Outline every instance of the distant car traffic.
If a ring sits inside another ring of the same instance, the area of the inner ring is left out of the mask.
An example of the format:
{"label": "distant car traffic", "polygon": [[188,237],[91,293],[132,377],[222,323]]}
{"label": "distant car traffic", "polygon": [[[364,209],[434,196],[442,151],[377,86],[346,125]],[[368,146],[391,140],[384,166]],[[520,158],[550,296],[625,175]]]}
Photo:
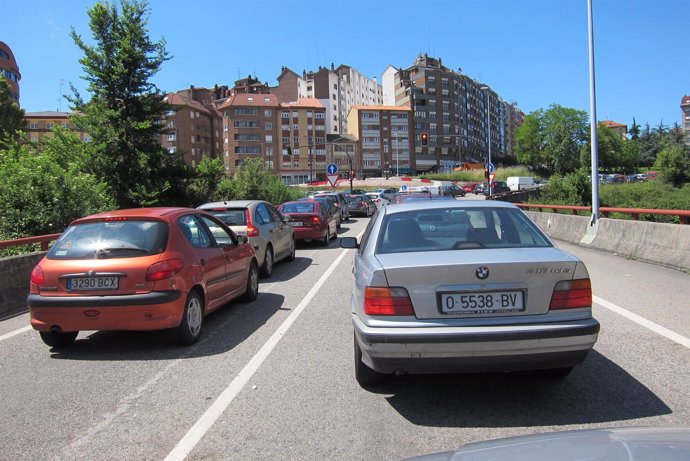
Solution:
{"label": "distant car traffic", "polygon": [[285,221],[282,215],[271,203],[260,200],[233,200],[229,201],[212,202],[201,205],[198,209],[204,210],[216,216],[226,224],[238,235],[247,236],[257,253],[261,277],[270,277],[273,271],[274,264],[282,260],[293,261],[295,257],[295,243],[293,230]]}
{"label": "distant car traffic", "polygon": [[354,326],[355,377],[362,386],[378,383],[387,375],[408,373],[543,370],[554,376],[564,376],[587,357],[598,337],[599,324],[592,316],[592,293],[588,270],[579,259],[557,248],[541,230],[515,205],[499,201],[432,201],[399,204],[381,209],[369,224],[367,237],[359,244],[355,237],[341,237],[341,248],[354,248],[352,321]]}
{"label": "distant car traffic", "polygon": [[377,206],[369,196],[365,194],[354,194],[349,196],[349,200],[348,204],[350,213],[352,215],[356,215],[369,217],[374,214],[377,210]]}
{"label": "distant car traffic", "polygon": [[383,192],[368,192],[366,195],[370,197],[374,202],[376,204],[377,208],[381,208],[383,206],[390,204],[390,200],[389,199],[385,197]]}
{"label": "distant car traffic", "polygon": [[[492,185],[491,191],[493,194],[497,194],[506,192],[510,192],[510,189],[505,181],[494,181]],[[489,187],[487,182],[482,183],[478,183],[475,187],[474,194],[478,195],[482,194],[483,195],[488,195],[489,191]]]}
{"label": "distant car traffic", "polygon": [[464,197],[466,193],[462,188],[454,184],[452,184],[445,186],[441,186],[441,191],[442,195],[447,196],[458,197],[456,196]]}
{"label": "distant car traffic", "polygon": [[288,222],[294,230],[296,240],[300,241],[310,242],[313,240],[320,240],[324,246],[328,246],[330,242],[331,238],[337,238],[337,219],[335,215],[329,208],[327,202],[316,200],[300,200],[298,201],[288,202],[284,203],[278,207],[281,213],[289,218]]}
{"label": "distant car traffic", "polygon": [[187,345],[194,344],[201,335],[204,316],[238,297],[250,302],[258,296],[258,264],[255,251],[245,235],[238,236],[218,218],[204,211],[186,208],[141,208],[107,212],[81,218],[71,223],[31,273],[28,301],[32,327],[40,332],[41,339],[50,347],[59,348],[72,344],[81,330],[156,330],[173,328],[178,341]]}
{"label": "distant car traffic", "polygon": [[340,228],[340,224],[344,221],[349,220],[349,209],[347,205],[347,201],[346,197],[343,193],[339,192],[330,192],[324,193],[317,194],[313,197],[324,197],[322,196],[333,197],[335,205],[340,216],[340,220],[338,224],[338,228]]}

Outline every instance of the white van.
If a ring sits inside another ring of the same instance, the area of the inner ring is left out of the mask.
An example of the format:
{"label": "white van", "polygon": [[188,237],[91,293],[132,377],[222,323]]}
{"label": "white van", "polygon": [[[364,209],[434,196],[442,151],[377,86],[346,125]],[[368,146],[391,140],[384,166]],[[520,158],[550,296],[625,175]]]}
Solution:
{"label": "white van", "polygon": [[527,177],[516,176],[512,177],[508,177],[506,182],[508,186],[511,191],[517,191],[522,189],[526,189],[535,187],[534,181],[534,177]]}

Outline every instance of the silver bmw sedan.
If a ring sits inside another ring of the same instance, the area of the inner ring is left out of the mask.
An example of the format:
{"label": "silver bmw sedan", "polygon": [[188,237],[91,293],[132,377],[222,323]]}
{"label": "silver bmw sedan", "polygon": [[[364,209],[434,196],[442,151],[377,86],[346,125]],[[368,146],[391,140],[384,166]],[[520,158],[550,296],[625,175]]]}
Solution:
{"label": "silver bmw sedan", "polygon": [[354,237],[341,237],[341,248],[355,248],[353,289],[351,301],[354,336],[355,376],[361,386],[377,384],[390,374],[538,370],[553,376],[567,376],[574,366],[584,361],[597,339],[600,325],[592,316],[592,291],[588,272],[582,261],[559,248],[515,205],[502,201],[425,201],[405,203],[380,209],[370,222],[360,242]]}

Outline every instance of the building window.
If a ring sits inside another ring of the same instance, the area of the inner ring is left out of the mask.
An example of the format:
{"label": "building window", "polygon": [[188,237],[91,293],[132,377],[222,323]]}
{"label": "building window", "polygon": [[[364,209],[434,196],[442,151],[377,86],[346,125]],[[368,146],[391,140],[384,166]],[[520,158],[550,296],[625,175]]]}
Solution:
{"label": "building window", "polygon": [[30,123],[30,128],[33,129],[38,129],[38,123]]}
{"label": "building window", "polygon": [[281,112],[281,118],[285,119],[289,118],[289,113],[287,112]]}
{"label": "building window", "polygon": [[272,110],[270,109],[265,109],[264,111],[264,115],[265,117],[269,117],[272,116]]}
{"label": "building window", "polygon": [[168,133],[167,138],[168,141],[175,141],[176,139],[176,132],[171,132],[173,133]]}
{"label": "building window", "polygon": [[272,123],[270,122],[265,122],[265,130],[271,130],[272,128]]}
{"label": "building window", "polygon": [[54,124],[49,122],[46,124],[46,128],[48,129],[52,129],[53,125]]}
{"label": "building window", "polygon": [[272,140],[272,135],[265,135],[265,142],[270,143],[274,142]]}

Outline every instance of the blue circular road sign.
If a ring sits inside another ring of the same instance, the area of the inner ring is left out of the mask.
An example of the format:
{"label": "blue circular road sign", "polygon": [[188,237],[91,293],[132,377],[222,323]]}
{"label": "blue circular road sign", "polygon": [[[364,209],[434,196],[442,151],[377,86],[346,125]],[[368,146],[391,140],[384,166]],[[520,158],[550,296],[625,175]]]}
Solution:
{"label": "blue circular road sign", "polygon": [[489,163],[488,166],[489,173],[494,173],[495,167],[494,169],[494,165],[493,163]]}
{"label": "blue circular road sign", "polygon": [[333,163],[329,163],[327,167],[327,172],[332,175],[337,173],[338,169],[337,165]]}

